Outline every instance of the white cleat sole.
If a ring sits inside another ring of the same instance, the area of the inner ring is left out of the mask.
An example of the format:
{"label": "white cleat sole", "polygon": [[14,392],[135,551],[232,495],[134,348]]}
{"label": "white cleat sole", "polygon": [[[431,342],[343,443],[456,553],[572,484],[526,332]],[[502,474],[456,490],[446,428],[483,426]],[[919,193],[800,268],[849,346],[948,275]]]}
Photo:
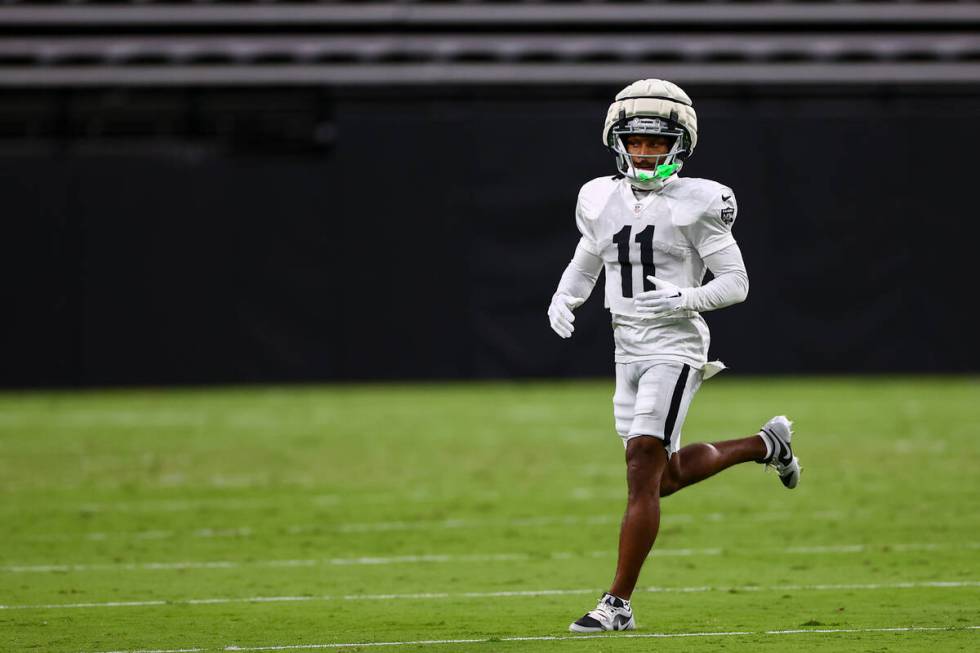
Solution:
{"label": "white cleat sole", "polygon": [[592,628],[581,626],[575,623],[571,623],[569,627],[569,631],[573,632],[582,633],[590,633],[605,632],[600,628]]}
{"label": "white cleat sole", "polygon": [[589,633],[608,632],[632,630],[635,630],[635,621],[632,617],[626,624],[614,628],[608,631],[600,627],[592,627],[582,626],[574,622],[569,627],[569,631],[579,633]]}

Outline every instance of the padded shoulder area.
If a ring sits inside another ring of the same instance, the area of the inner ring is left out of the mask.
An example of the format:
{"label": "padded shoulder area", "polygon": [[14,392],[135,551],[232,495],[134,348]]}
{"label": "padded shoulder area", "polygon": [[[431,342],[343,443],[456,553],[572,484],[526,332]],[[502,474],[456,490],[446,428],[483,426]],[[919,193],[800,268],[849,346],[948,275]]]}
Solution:
{"label": "padded shoulder area", "polygon": [[590,180],[581,187],[578,197],[578,213],[581,218],[595,220],[608,201],[610,197],[622,181],[612,176],[604,176]]}
{"label": "padded shoulder area", "polygon": [[719,206],[732,198],[734,194],[731,188],[713,180],[699,178],[679,177],[665,186],[663,194],[685,209],[674,213],[674,223],[679,226],[687,226],[694,223],[714,208]]}

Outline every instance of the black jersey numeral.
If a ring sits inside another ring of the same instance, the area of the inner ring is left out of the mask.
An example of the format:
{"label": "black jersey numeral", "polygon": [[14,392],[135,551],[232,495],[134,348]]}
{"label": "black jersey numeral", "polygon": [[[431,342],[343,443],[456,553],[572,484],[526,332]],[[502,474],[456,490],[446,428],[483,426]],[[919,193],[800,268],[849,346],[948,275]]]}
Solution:
{"label": "black jersey numeral", "polygon": [[655,276],[656,272],[653,260],[653,240],[655,228],[653,225],[649,225],[636,235],[635,239],[640,245],[640,249],[641,261],[643,269],[643,291],[655,290],[655,284],[647,279],[648,276]]}
{"label": "black jersey numeral", "polygon": [[622,293],[625,298],[633,298],[632,281],[632,265],[630,261],[630,237],[631,227],[627,224],[612,238],[618,247],[618,259],[621,266],[621,279]]}
{"label": "black jersey numeral", "polygon": [[[631,233],[631,226],[626,224],[613,238],[613,242],[617,244],[618,254],[618,261],[621,266],[621,285],[623,297],[630,298],[634,297],[632,278],[632,264],[630,259]],[[653,240],[655,229],[654,225],[649,225],[635,235],[635,242],[640,245],[640,259],[643,270],[643,278],[642,282],[644,291],[655,290],[655,285],[647,279],[647,276],[656,276],[656,270],[653,259]]]}

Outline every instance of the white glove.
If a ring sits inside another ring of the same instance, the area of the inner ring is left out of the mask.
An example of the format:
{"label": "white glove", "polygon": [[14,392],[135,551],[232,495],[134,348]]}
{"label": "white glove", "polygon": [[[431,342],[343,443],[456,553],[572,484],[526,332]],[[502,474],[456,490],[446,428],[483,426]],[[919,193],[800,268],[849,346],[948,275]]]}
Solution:
{"label": "white glove", "polygon": [[563,294],[556,294],[553,298],[548,310],[548,315],[551,327],[561,338],[570,338],[574,330],[573,322],[575,318],[572,311],[584,302],[584,298],[578,298]]}
{"label": "white glove", "polygon": [[684,308],[683,304],[684,300],[683,294],[685,290],[669,282],[661,280],[653,276],[645,277],[655,284],[658,289],[637,294],[634,298],[637,313],[645,317],[656,318],[667,317]]}

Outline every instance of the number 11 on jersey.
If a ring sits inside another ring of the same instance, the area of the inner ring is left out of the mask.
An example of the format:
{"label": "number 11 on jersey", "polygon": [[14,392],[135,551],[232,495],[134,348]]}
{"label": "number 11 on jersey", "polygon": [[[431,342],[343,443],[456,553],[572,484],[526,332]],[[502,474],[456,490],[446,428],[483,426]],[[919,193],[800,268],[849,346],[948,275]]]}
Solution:
{"label": "number 11 on jersey", "polygon": [[[621,266],[622,293],[624,298],[630,298],[634,297],[633,284],[632,265],[630,257],[631,237],[632,226],[626,225],[612,238],[618,248],[618,260]],[[653,261],[653,239],[655,227],[651,224],[635,235],[635,242],[639,244],[640,258],[643,269],[642,279],[643,291],[655,290],[655,285],[646,278],[650,276],[656,276],[655,267]]]}

